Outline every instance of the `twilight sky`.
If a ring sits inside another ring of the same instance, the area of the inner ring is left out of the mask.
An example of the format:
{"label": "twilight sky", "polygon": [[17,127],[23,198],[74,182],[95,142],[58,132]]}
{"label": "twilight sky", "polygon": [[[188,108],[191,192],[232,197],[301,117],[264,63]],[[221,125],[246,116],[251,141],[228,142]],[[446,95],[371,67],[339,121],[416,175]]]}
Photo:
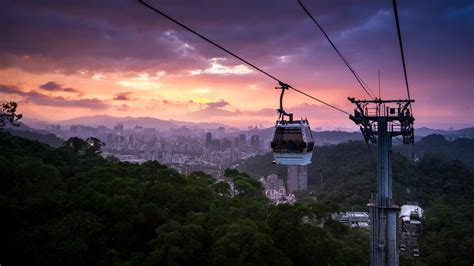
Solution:
{"label": "twilight sky", "polygon": [[[275,122],[279,93],[274,88],[276,83],[139,4],[136,0],[83,0],[79,1],[49,0],[1,0],[0,17],[0,101],[13,100],[19,102],[19,111],[27,117],[53,122],[86,115],[141,116],[190,121],[216,121],[239,127],[255,124],[271,125]],[[251,0],[225,1],[147,0],[153,5],[293,86],[350,112],[354,109],[347,100],[348,96],[362,98],[366,96],[346,67],[321,33],[309,19],[295,0]],[[473,126],[474,54],[474,3],[470,1],[428,1],[398,0],[398,6],[412,97],[414,100],[415,127],[427,126],[440,128]],[[377,70],[381,71],[382,97],[405,98],[406,93],[391,0],[335,1],[305,0],[305,5],[318,20],[341,51],[374,92],[378,91]],[[285,109],[297,116],[307,116],[314,127],[330,128],[339,127],[358,129],[347,117],[310,99],[290,91],[285,98]]]}

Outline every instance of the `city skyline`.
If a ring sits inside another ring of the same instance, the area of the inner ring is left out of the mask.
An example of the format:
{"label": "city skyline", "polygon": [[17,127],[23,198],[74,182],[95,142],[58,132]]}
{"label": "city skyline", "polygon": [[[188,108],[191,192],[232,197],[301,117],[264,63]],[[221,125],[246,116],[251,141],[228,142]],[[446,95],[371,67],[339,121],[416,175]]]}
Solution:
{"label": "city skyline", "polygon": [[[131,0],[119,2],[84,2],[58,5],[55,1],[7,1],[0,14],[5,41],[0,44],[0,97],[4,100],[16,100],[24,117],[56,122],[82,116],[105,114],[118,117],[149,117],[200,122],[216,122],[240,128],[258,124],[268,127],[275,124],[279,93],[274,88],[276,83],[146,9],[137,2]],[[198,4],[181,1],[149,1],[181,21],[292,85],[351,113],[352,107],[346,97],[365,98],[364,93],[324,38],[294,1],[261,2],[216,3],[205,1]],[[472,37],[474,4],[467,1],[446,2],[436,1],[427,6],[418,2],[403,1],[398,4],[407,60],[408,75],[414,103],[415,127],[448,128],[461,128],[473,125],[472,96],[473,79],[470,73],[473,65]],[[378,91],[377,70],[382,74],[382,97],[406,98],[392,8],[389,1],[365,1],[352,6],[349,2],[332,3],[308,1],[307,6],[320,21],[336,44],[377,95]],[[347,117],[290,91],[285,98],[286,109],[299,117],[308,117],[313,127],[338,127],[358,130]]]}

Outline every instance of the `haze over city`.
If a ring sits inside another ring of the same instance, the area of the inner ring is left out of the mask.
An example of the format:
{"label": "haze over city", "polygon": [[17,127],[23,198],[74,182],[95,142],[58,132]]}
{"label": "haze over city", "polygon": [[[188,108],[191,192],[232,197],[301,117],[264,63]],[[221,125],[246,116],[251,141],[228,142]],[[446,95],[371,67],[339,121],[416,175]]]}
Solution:
{"label": "haze over city", "polygon": [[[131,1],[81,1],[58,6],[57,1],[5,1],[0,12],[2,39],[0,43],[0,98],[19,102],[19,111],[29,119],[37,119],[53,123],[81,116],[102,115],[144,117],[199,122],[216,122],[240,128],[257,124],[272,126],[276,118],[279,92],[274,89],[278,84],[179,27]],[[366,97],[350,72],[311,21],[293,1],[247,1],[229,2],[149,1],[191,27],[295,87],[350,112],[354,108],[347,100],[348,96],[359,98]],[[403,1],[399,11],[412,97],[415,101],[416,127],[426,126],[434,128],[461,128],[473,125],[473,52],[474,6],[471,1],[435,1],[428,4],[419,1]],[[406,98],[396,30],[390,3],[382,1],[364,1],[354,5],[352,1],[324,2],[308,2],[307,5],[345,56],[374,92],[378,94],[377,70],[381,71],[381,97]],[[358,129],[346,116],[305,97],[290,91],[285,98],[286,109],[297,116],[308,117],[314,127]]]}

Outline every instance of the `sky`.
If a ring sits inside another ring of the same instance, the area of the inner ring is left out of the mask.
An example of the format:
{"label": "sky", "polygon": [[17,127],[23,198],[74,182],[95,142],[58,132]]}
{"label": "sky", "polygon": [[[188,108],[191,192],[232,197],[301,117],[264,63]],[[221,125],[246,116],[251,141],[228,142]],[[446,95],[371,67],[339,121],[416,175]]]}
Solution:
{"label": "sky", "polygon": [[[1,0],[0,16],[0,101],[18,101],[20,112],[26,117],[52,122],[89,115],[140,116],[198,122],[218,122],[241,128],[258,124],[271,127],[276,121],[279,96],[276,82],[214,47],[133,0],[83,0],[79,1],[49,0]],[[349,112],[354,108],[346,97],[364,98],[368,97],[322,34],[304,12],[295,0],[188,1],[184,0],[146,0],[151,4],[290,85]],[[398,0],[398,8],[409,81],[416,127],[455,128],[474,126],[473,106],[474,74],[474,1],[430,1]],[[374,92],[378,94],[378,70],[381,74],[381,97],[399,99],[407,98],[392,4],[391,0],[366,0],[356,1],[336,0],[315,1],[305,0],[305,4],[352,66]],[[307,117],[313,128],[331,129],[336,128],[357,129],[346,115],[290,90],[284,97],[284,109],[298,117]]]}

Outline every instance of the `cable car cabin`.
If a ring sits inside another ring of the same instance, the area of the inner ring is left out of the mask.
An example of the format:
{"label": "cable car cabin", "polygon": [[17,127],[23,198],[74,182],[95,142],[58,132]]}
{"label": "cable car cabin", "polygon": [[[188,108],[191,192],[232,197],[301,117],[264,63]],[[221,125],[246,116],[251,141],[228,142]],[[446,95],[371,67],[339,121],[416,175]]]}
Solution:
{"label": "cable car cabin", "polygon": [[312,154],[314,145],[314,142],[310,128],[307,120],[300,120],[296,121],[277,121],[271,144],[271,147],[274,153],[275,163],[283,165],[307,165],[311,163]]}

